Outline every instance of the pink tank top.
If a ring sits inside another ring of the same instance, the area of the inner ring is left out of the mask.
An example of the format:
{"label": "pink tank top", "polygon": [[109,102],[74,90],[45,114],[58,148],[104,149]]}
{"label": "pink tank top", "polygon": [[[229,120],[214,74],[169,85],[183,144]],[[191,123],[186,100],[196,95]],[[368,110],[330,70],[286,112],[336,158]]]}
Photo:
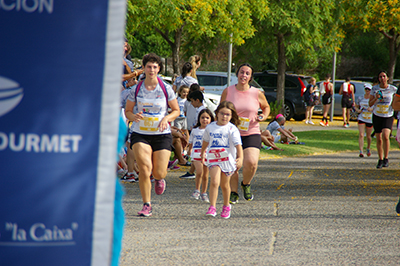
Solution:
{"label": "pink tank top", "polygon": [[253,87],[246,91],[240,91],[236,89],[235,85],[232,85],[227,88],[227,93],[226,100],[230,101],[234,104],[241,121],[240,125],[238,126],[241,136],[247,136],[256,134],[260,134],[259,123],[256,119],[258,115],[258,111],[260,104],[258,98],[259,90]]}

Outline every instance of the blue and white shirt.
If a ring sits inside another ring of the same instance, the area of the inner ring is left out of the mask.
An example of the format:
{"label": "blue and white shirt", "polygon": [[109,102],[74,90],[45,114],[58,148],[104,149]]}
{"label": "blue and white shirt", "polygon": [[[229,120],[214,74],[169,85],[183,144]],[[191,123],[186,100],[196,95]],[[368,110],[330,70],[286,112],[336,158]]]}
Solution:
{"label": "blue and white shirt", "polygon": [[[158,131],[158,126],[161,121],[168,113],[168,109],[167,100],[165,99],[165,95],[159,83],[153,91],[148,91],[145,87],[144,82],[143,82],[135,100],[135,94],[137,89],[137,85],[132,88],[127,99],[135,103],[133,113],[143,112],[144,118],[138,122],[134,124],[132,131],[136,133],[147,135],[156,135],[172,133],[171,132],[170,126],[162,132]],[[164,84],[167,92],[168,98],[168,102],[176,98],[175,94],[171,86],[167,84]]]}
{"label": "blue and white shirt", "polygon": [[236,148],[237,145],[242,145],[240,133],[236,126],[231,123],[223,126],[219,126],[216,121],[208,125],[205,130],[203,136],[203,141],[209,142],[207,153],[207,160],[208,166],[216,165],[220,167],[222,172],[226,173],[236,171],[236,157],[237,153]]}
{"label": "blue and white shirt", "polygon": [[370,111],[368,111],[369,105],[369,97],[367,100],[364,96],[360,96],[357,100],[357,104],[361,110],[362,110],[357,119],[365,123],[371,123],[372,125],[372,112]]}
{"label": "blue and white shirt", "polygon": [[198,80],[190,76],[186,76],[184,79],[182,76],[180,76],[176,78],[174,82],[174,85],[176,85],[177,90],[183,85],[185,85],[189,87],[189,89],[192,84],[198,84]]}
{"label": "blue and white shirt", "polygon": [[388,85],[387,89],[380,88],[380,84],[373,86],[371,91],[371,95],[375,97],[376,96],[374,95],[380,91],[381,93],[382,91],[383,99],[378,99],[373,106],[374,108],[373,113],[377,116],[386,118],[389,117],[393,116],[394,112],[391,104],[392,104],[393,99],[394,95],[397,91],[397,87],[396,87],[392,85]]}
{"label": "blue and white shirt", "polygon": [[191,155],[192,160],[200,161],[201,160],[200,157],[203,139],[203,137],[205,129],[200,129],[199,127],[192,129],[189,139],[189,144],[192,144],[192,151],[190,157]]}

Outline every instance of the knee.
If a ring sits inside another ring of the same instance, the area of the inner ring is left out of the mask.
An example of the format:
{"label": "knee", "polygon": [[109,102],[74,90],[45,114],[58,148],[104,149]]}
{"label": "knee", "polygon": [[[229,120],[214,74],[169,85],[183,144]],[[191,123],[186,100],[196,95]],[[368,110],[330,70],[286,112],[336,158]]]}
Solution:
{"label": "knee", "polygon": [[210,186],[214,187],[218,187],[219,186],[219,182],[215,179],[217,178],[211,178],[210,185]]}
{"label": "knee", "polygon": [[152,167],[148,165],[144,164],[138,164],[139,170],[140,172],[144,172],[148,173],[146,172],[150,172],[152,171]]}
{"label": "knee", "polygon": [[245,168],[251,170],[255,170],[257,167],[258,166],[258,162],[257,161],[253,161],[250,160],[246,161],[243,163],[243,168]]}
{"label": "knee", "polygon": [[155,178],[158,179],[162,179],[166,177],[167,173],[167,169],[163,169],[159,168],[160,169],[153,169],[152,173]]}

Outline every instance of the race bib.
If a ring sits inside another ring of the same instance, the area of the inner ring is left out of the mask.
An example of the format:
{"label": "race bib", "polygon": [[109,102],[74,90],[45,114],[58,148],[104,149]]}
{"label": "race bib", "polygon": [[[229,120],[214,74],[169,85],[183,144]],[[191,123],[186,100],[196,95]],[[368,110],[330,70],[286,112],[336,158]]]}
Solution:
{"label": "race bib", "polygon": [[227,161],[229,160],[229,155],[227,151],[223,148],[213,148],[209,150],[208,157],[208,162],[211,163]]}
{"label": "race bib", "polygon": [[371,120],[372,118],[372,112],[363,112],[362,114],[362,118],[367,120]]}
{"label": "race bib", "polygon": [[388,114],[389,106],[389,105],[381,103],[378,103],[376,106],[376,112],[380,114]]}
{"label": "race bib", "polygon": [[[193,149],[193,153],[192,160],[199,161],[201,161],[201,156],[200,158],[201,153],[201,149]],[[207,159],[204,160],[207,162]]]}
{"label": "race bib", "polygon": [[248,118],[239,117],[240,124],[238,125],[238,129],[244,131],[248,131],[249,129],[250,119]]}
{"label": "race bib", "polygon": [[158,130],[158,126],[160,121],[159,122],[159,117],[142,117],[144,118],[140,120],[139,125],[139,129],[143,131],[145,131],[154,132]]}

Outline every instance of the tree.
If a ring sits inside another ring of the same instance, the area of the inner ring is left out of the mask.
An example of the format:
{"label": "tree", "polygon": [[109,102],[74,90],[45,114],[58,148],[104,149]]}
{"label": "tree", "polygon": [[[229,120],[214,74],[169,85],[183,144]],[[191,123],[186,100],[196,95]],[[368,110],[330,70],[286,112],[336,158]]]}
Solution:
{"label": "tree", "polygon": [[388,71],[388,76],[391,81],[393,81],[397,58],[400,50],[400,1],[396,0],[346,0],[345,3],[349,12],[348,13],[348,21],[355,27],[361,28],[365,31],[376,31],[382,34],[388,41],[389,54]]}
{"label": "tree", "polygon": [[260,59],[265,61],[263,49],[268,49],[271,43],[276,44],[278,78],[277,83],[277,100],[279,104],[284,103],[285,87],[285,75],[287,64],[287,60],[295,54],[301,53],[305,57],[309,59],[313,57],[315,61],[309,63],[316,65],[318,62],[315,56],[315,49],[330,49],[332,54],[334,50],[338,48],[343,37],[340,28],[340,23],[336,23],[337,13],[337,6],[333,0],[310,0],[306,1],[298,0],[289,1],[271,0],[269,3],[270,13],[261,21],[255,23],[257,30],[256,36],[252,40],[253,49],[255,49]]}
{"label": "tree", "polygon": [[230,41],[237,45],[243,44],[247,38],[254,36],[255,28],[252,23],[254,17],[262,20],[268,11],[267,0],[228,0],[224,1],[208,0],[189,0],[185,1],[181,0],[152,0],[151,2],[147,0],[128,0],[127,25],[126,33],[129,38],[137,31],[156,32],[161,35],[171,48],[173,61],[173,67],[174,73],[180,73],[179,69],[180,59],[179,54],[184,36],[191,38],[197,38],[202,36],[217,37],[223,40]]}

